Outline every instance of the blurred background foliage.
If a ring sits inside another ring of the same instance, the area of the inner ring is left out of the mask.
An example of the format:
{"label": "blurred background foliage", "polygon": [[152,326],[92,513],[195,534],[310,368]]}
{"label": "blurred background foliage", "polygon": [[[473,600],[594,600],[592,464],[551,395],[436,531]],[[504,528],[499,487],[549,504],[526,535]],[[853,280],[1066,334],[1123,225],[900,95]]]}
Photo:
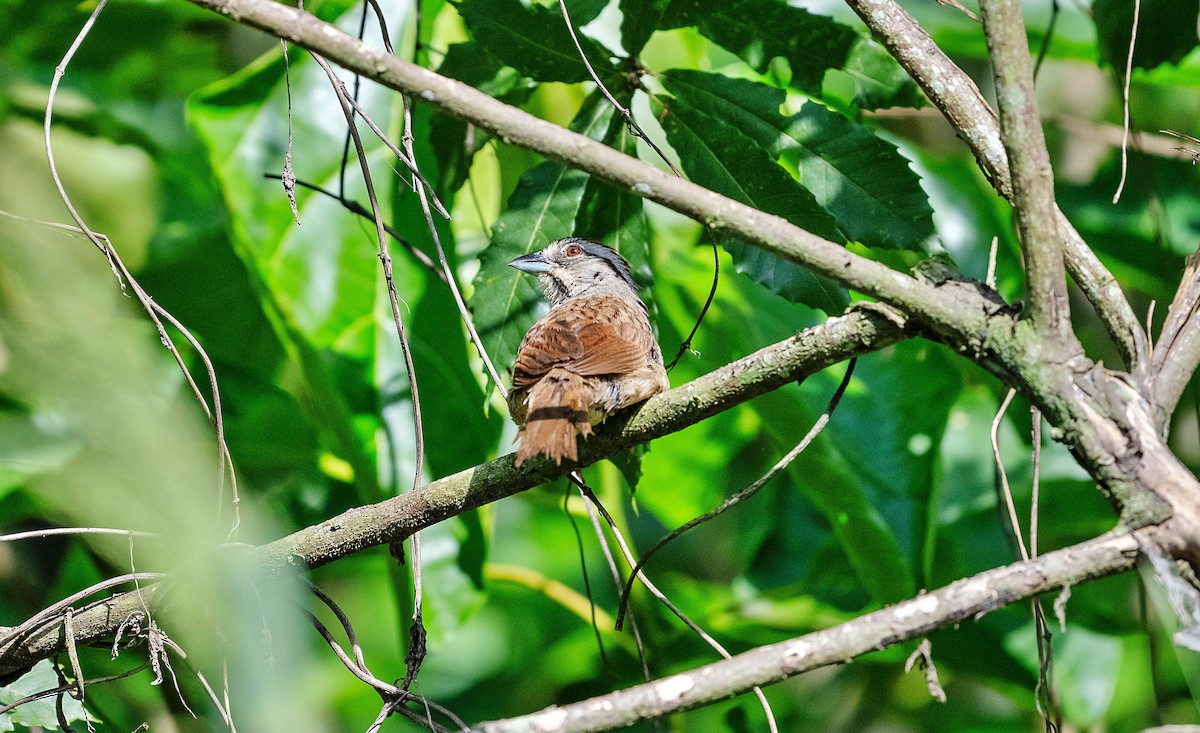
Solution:
{"label": "blurred background foliage", "polygon": [[[53,140],[64,184],[92,228],[108,235],[147,291],[193,332],[214,362],[242,503],[237,542],[258,543],[408,489],[415,464],[411,399],[387,304],[371,223],[311,187],[297,188],[298,223],[278,181],[290,137],[297,179],[365,205],[358,164],[345,165],[345,125],[331,89],[313,60],[181,0],[125,0],[108,6],[67,71],[55,110]],[[52,538],[0,544],[0,625],[14,625],[61,596],[128,569],[168,570],[210,551],[230,528],[229,496],[218,496],[212,432],[157,335],[90,243],[35,221],[70,223],[48,177],[40,130],[50,80],[92,4],[0,0],[0,456],[0,530],[109,525],[157,533],[147,540]],[[1023,284],[1011,217],[951,130],[840,2],[568,0],[573,22],[596,72],[689,178],[900,268],[935,254],[982,279],[995,237],[997,289],[1015,301]],[[649,565],[650,575],[686,612],[734,652],[824,627],[1017,558],[998,506],[987,431],[1005,389],[972,363],[917,339],[862,358],[839,409],[820,439],[750,502],[681,539]],[[615,594],[581,504],[555,483],[443,523],[423,534],[429,656],[415,688],[472,722],[509,716],[631,685],[642,675],[629,637],[612,632]],[[534,284],[504,263],[570,232],[618,246],[647,290],[664,351],[671,355],[694,324],[713,277],[708,237],[694,223],[418,105],[412,122],[418,160],[454,219],[437,227],[492,358],[503,371],[540,304]],[[1031,44],[1044,57],[1038,81],[1062,208],[1123,285],[1136,310],[1158,324],[1200,229],[1196,171],[1178,140],[1155,134],[1130,148],[1124,196],[1111,203],[1121,175],[1121,90],[1133,1],[1026,3]],[[1038,664],[1029,606],[1020,604],[931,637],[947,703],[933,702],[919,672],[902,672],[910,644],[805,675],[766,690],[784,731],[1030,731],[1044,728],[1035,705]],[[294,608],[315,605],[295,588],[253,592],[230,571],[195,577],[193,593],[161,622],[213,681],[227,659],[235,715],[246,730],[364,730],[380,701],[344,669]],[[398,53],[645,160],[658,161],[596,92],[553,4],[509,0],[381,1]],[[1072,588],[1062,630],[1054,623],[1055,688],[1066,730],[1137,731],[1153,725],[1199,723],[1197,658],[1171,645],[1171,616],[1138,574]],[[659,440],[642,456],[589,469],[586,476],[640,548],[761,476],[815,421],[845,372],[843,365]],[[436,478],[509,451],[514,432],[441,280],[393,241],[397,284],[415,354],[426,440],[425,478]],[[738,241],[723,242],[715,305],[670,379],[676,386],[839,311],[859,296]],[[1196,48],[1197,0],[1144,0],[1129,103],[1134,129],[1200,135],[1200,52]],[[401,677],[411,593],[406,571],[379,548],[314,571],[312,579],[346,608],[378,677]],[[199,719],[191,719],[172,683],[150,686],[150,671],[88,692],[88,712],[110,731],[222,729],[195,678],[180,664],[178,687]],[[1038,546],[1050,551],[1112,528],[1114,515],[1068,453],[1045,441]],[[654,677],[712,662],[714,654],[646,595],[633,595]],[[385,219],[411,247],[436,254],[404,169],[363,129]],[[940,45],[988,90],[988,60],[980,25],[947,5],[905,1]],[[1017,399],[1001,426],[1002,452],[1022,517],[1030,512],[1030,410]],[[747,696],[670,719],[669,730],[764,730],[763,712]],[[1172,445],[1190,466],[1200,465],[1195,388],[1177,414]],[[361,104],[397,140],[402,108],[396,95],[364,83]],[[1119,363],[1083,299],[1073,299],[1077,328],[1092,356]],[[93,677],[136,666],[140,651],[83,650],[84,669]],[[362,2],[326,0],[305,7],[353,33],[363,25]],[[57,726],[52,705],[0,714],[0,729]],[[44,665],[21,682],[32,689],[55,681]],[[200,358],[183,354],[207,394]],[[597,606],[593,631],[583,568]],[[415,729],[396,718],[384,730]]]}

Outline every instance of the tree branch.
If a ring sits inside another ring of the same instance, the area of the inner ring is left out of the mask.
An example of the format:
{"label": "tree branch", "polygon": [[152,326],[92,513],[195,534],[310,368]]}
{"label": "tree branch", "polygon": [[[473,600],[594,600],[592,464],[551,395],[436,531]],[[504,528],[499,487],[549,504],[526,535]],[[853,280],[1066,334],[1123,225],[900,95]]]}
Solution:
{"label": "tree branch", "polygon": [[[832,319],[758,351],[646,402],[641,407],[614,417],[582,444],[580,465],[588,465],[633,446],[687,427],[750,399],[796,381],[850,357],[889,346],[910,334],[887,317],[865,309]],[[401,541],[420,529],[564,475],[577,466],[557,466],[544,459],[528,462],[520,469],[514,468],[510,454],[430,483],[417,490],[374,504],[361,506],[263,546],[247,549],[242,560],[267,577],[326,564],[369,547]],[[75,644],[86,645],[111,637],[126,618],[165,601],[162,582],[111,598],[72,617]],[[57,617],[0,647],[0,679],[65,649],[65,629]]]}
{"label": "tree branch", "polygon": [[503,103],[463,83],[445,77],[374,48],[307,13],[270,0],[188,0],[246,25],[255,27],[316,52],[346,68],[494,134],[503,141],[561,161],[699,221],[708,227],[729,233],[863,293],[876,297],[921,320],[930,331],[963,348],[978,348],[986,323],[986,306],[979,298],[969,302],[875,261],[857,255],[835,243],[812,234],[779,217],[765,213],[687,181],[669,175],[637,159]]}
{"label": "tree branch", "polygon": [[1139,534],[1116,530],[1097,539],[963,579],[942,588],[830,628],[755,649],[697,669],[569,705],[552,707],[531,715],[480,724],[471,730],[480,733],[579,733],[610,730],[630,725],[637,721],[706,705],[744,692],[756,685],[768,685],[819,667],[845,662],[868,652],[884,648],[987,613],[1015,601],[1058,588],[1133,568],[1139,552]]}
{"label": "tree branch", "polygon": [[1071,329],[1064,268],[1055,215],[1053,172],[1045,142],[1032,74],[1032,64],[1020,4],[1015,0],[981,0],[984,30],[994,71],[1002,137],[1009,164],[1013,208],[1016,214],[1026,273],[1026,312],[1037,330],[1054,340],[1056,346],[1074,352],[1082,351]]}
{"label": "tree branch", "polygon": [[[893,0],[845,0],[875,36],[919,85],[967,144],[982,170],[1002,196],[1012,203],[1013,191],[1007,155],[1001,140],[997,117],[971,78],[948,58],[913,17]],[[1099,316],[1131,371],[1140,374],[1148,359],[1146,335],[1139,321],[1115,280],[1059,209],[1055,213],[1067,268]]]}
{"label": "tree branch", "polygon": [[1197,321],[1200,304],[1200,252],[1188,256],[1182,279],[1171,305],[1157,344],[1151,356],[1149,373],[1152,401],[1162,411],[1158,416],[1160,434],[1166,434],[1170,418],[1186,386],[1200,363],[1200,326]]}

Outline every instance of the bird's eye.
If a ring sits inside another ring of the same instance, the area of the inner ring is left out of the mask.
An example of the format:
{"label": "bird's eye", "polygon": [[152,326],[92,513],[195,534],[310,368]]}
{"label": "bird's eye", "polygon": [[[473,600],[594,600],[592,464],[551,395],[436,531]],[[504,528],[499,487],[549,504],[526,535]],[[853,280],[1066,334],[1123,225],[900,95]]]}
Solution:
{"label": "bird's eye", "polygon": [[565,251],[565,254],[570,257],[579,256],[583,251],[581,246],[572,244],[567,247]]}

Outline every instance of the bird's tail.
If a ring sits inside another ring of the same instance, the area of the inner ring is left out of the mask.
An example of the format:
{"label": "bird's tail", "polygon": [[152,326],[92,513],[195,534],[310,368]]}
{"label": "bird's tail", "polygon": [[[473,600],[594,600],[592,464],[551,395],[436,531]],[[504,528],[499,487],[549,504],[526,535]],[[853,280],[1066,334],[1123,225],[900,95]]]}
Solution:
{"label": "bird's tail", "polygon": [[543,455],[560,465],[563,457],[575,462],[578,457],[576,434],[590,435],[591,427],[588,416],[590,390],[583,377],[561,368],[554,368],[531,387],[527,399],[528,410],[525,424],[516,437],[520,442],[515,461],[516,466],[538,455]]}

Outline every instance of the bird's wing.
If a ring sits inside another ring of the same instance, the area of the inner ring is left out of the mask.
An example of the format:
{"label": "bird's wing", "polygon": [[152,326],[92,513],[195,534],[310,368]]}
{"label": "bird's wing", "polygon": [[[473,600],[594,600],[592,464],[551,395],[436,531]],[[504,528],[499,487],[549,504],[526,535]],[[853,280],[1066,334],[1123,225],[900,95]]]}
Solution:
{"label": "bird's wing", "polygon": [[551,369],[560,367],[583,376],[626,373],[646,365],[651,349],[633,311],[627,304],[606,297],[574,301],[552,311],[531,328],[520,345],[514,369],[513,388],[528,387]]}

